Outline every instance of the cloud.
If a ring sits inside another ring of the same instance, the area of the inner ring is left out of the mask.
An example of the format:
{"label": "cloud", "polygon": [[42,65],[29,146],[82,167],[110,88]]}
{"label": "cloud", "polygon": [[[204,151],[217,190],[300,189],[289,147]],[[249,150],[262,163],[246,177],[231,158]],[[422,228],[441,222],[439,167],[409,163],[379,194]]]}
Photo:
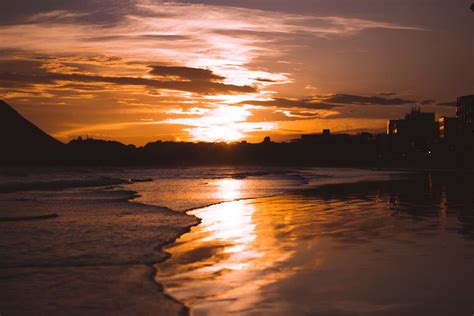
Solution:
{"label": "cloud", "polygon": [[274,83],[278,82],[278,81],[270,79],[264,78],[255,78],[256,81],[261,82]]}
{"label": "cloud", "polygon": [[[339,99],[340,103],[317,97],[291,99],[275,92],[291,90],[274,86],[300,81],[293,66],[306,60],[294,60],[294,50],[313,43],[317,39],[323,40],[353,36],[368,30],[421,31],[421,27],[381,21],[334,16],[320,16],[225,6],[145,0],[117,0],[45,1],[17,0],[13,2],[4,1],[0,6],[0,52],[8,52],[8,56],[16,59],[15,64],[0,64],[0,96],[7,96],[22,104],[67,104],[69,108],[55,106],[51,111],[68,115],[68,120],[56,120],[67,125],[79,121],[83,125],[100,123],[98,129],[112,121],[120,126],[120,121],[129,122],[131,117],[165,121],[169,124],[184,125],[193,139],[237,138],[256,131],[277,129],[276,121],[305,120],[324,117],[347,104],[368,104],[394,102],[399,99],[364,97],[351,101]],[[71,106],[78,115],[69,115]],[[234,104],[242,106],[228,107],[222,105]],[[172,113],[164,110],[183,109]],[[207,109],[200,112],[191,108]],[[275,63],[281,63],[273,69]]]}
{"label": "cloud", "polygon": [[450,101],[446,102],[442,102],[436,104],[439,106],[452,107],[456,107],[457,105],[457,101]]}
{"label": "cloud", "polygon": [[241,105],[246,104],[250,105],[270,107],[285,108],[296,108],[317,109],[330,109],[338,106],[339,105],[321,102],[320,100],[310,99],[294,99],[280,98],[276,98],[271,100],[251,100],[240,102]]}
{"label": "cloud", "polygon": [[409,104],[416,103],[416,101],[407,99],[397,98],[388,98],[377,96],[362,96],[346,94],[335,94],[330,96],[321,98],[326,102],[335,104],[352,105],[404,105]]}
{"label": "cloud", "polygon": [[106,36],[98,35],[86,35],[81,39],[87,42],[104,42],[111,41],[109,42],[124,40],[124,41],[135,42],[139,43],[143,41],[148,41],[161,42],[172,41],[176,42],[177,41],[181,41],[190,40],[191,38],[187,36],[182,35],[162,34],[147,34],[143,35],[110,35]]}
{"label": "cloud", "polygon": [[[419,31],[420,27],[377,21],[333,16],[327,17],[263,10],[214,5],[143,1],[121,1],[119,6],[113,1],[100,2],[88,0],[80,3],[68,2],[52,5],[30,4],[27,10],[17,15],[15,24],[0,25],[0,49],[13,49],[33,52],[37,54],[54,55],[54,53],[79,55],[94,52],[127,58],[166,61],[179,59],[179,63],[188,67],[209,68],[217,75],[228,78],[228,83],[243,85],[255,83],[255,78],[264,78],[268,80],[275,80],[272,73],[266,72],[263,77],[246,66],[258,57],[280,56],[286,52],[282,37],[300,35],[325,38],[329,37],[354,35],[365,30],[379,29]],[[236,73],[241,74],[234,82],[230,82]],[[6,7],[11,12],[16,11],[10,6]],[[31,12],[30,16],[23,17],[27,11]],[[235,32],[247,32],[237,36]]]}
{"label": "cloud", "polygon": [[12,59],[6,58],[8,59],[0,59],[0,72],[21,73],[28,73],[28,74],[33,72],[38,73],[46,73],[40,68],[43,66],[43,62],[32,60]]}
{"label": "cloud", "polygon": [[398,93],[392,92],[382,92],[378,93],[378,95],[382,96],[391,97],[389,96],[394,96],[398,95]]}
{"label": "cloud", "polygon": [[253,114],[247,120],[247,122],[280,122],[301,121],[305,121],[309,120],[320,119],[330,117],[338,114],[338,112],[334,110],[316,109],[309,109],[297,108],[285,109],[281,108],[277,109],[274,109],[270,107],[260,107],[258,108],[254,108],[246,109]]}
{"label": "cloud", "polygon": [[61,22],[74,21],[75,19],[89,15],[89,13],[84,13],[76,12],[65,10],[52,10],[54,11],[41,12],[28,17],[25,22],[32,23],[56,23]]}
{"label": "cloud", "polygon": [[149,74],[156,76],[165,76],[178,77],[182,79],[189,80],[194,81],[192,80],[199,81],[213,81],[218,80],[220,81],[226,78],[215,74],[211,70],[207,69],[203,69],[187,67],[167,66],[150,66],[151,68]]}
{"label": "cloud", "polygon": [[428,100],[423,100],[419,102],[421,106],[422,105],[430,105],[436,103],[436,101],[431,99],[426,99]]}
{"label": "cloud", "polygon": [[241,93],[251,93],[256,92],[255,87],[245,86],[240,86],[213,82],[193,81],[163,81],[152,79],[137,77],[124,77],[102,76],[78,74],[57,74],[35,75],[28,75],[8,73],[0,73],[0,86],[3,82],[10,83],[17,83],[25,85],[42,84],[53,84],[59,81],[65,81],[91,83],[101,82],[119,85],[135,85],[148,87],[157,89],[174,90],[198,93],[202,94]]}

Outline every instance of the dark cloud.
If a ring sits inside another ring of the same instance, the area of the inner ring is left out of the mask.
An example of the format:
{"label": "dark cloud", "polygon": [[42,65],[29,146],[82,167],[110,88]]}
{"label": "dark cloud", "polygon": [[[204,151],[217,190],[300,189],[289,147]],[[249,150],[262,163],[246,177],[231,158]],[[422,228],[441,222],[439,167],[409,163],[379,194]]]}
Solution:
{"label": "dark cloud", "polygon": [[0,59],[0,72],[15,73],[27,74],[36,73],[40,73],[44,74],[47,72],[40,67],[44,64],[39,61],[30,60],[12,59]]}
{"label": "dark cloud", "polygon": [[430,100],[423,100],[419,102],[421,105],[430,105],[435,103],[437,101],[433,100],[429,99]]}
{"label": "dark cloud", "polygon": [[70,83],[71,84],[66,84],[61,86],[60,89],[63,90],[83,91],[94,91],[92,92],[99,91],[104,91],[103,87],[95,85],[80,84]]}
{"label": "dark cloud", "polygon": [[144,35],[134,36],[134,38],[141,39],[147,39],[166,40],[174,40],[172,41],[181,40],[186,40],[193,39],[189,36],[185,35],[180,35],[160,34],[146,34]]}
{"label": "dark cloud", "polygon": [[[417,101],[398,98],[388,98],[376,96],[360,96],[345,94],[335,94],[335,95],[313,98],[297,99],[277,98],[267,101],[250,100],[239,103],[242,104],[246,104],[262,106],[268,106],[288,109],[293,108],[320,109],[331,109],[346,105],[403,105],[415,103]],[[431,100],[425,100],[421,102],[434,102]],[[425,103],[430,104],[432,103]]]}
{"label": "dark cloud", "polygon": [[263,78],[257,78],[254,80],[261,82],[273,83],[277,82],[277,81],[269,79]]}
{"label": "dark cloud", "polygon": [[345,94],[336,94],[331,96],[322,98],[325,102],[332,103],[348,105],[402,105],[416,103],[416,101],[412,100],[397,98],[388,98],[377,96],[361,96]]}
{"label": "dark cloud", "polygon": [[455,107],[457,106],[457,102],[456,101],[452,101],[450,102],[445,102],[437,103],[438,106]]}
{"label": "dark cloud", "polygon": [[[61,11],[78,14],[78,17],[71,19],[75,22],[102,25],[109,25],[118,23],[135,8],[135,3],[131,0],[121,0],[119,6],[116,0],[103,0],[99,1],[95,0],[68,1],[58,0],[43,0],[39,1],[25,0],[18,0],[14,1],[0,1],[0,25],[35,23],[53,22],[57,18],[61,19],[61,16],[41,15],[56,11]],[[36,15],[40,19],[32,20]]]}
{"label": "dark cloud", "polygon": [[138,41],[147,40],[152,40],[164,42],[165,41],[176,41],[189,40],[190,38],[189,36],[181,35],[154,34],[153,34],[148,34],[144,35],[137,35],[133,36],[127,35],[121,35],[99,36],[87,36],[83,37],[83,41],[94,42],[104,42],[111,41],[128,40],[126,41],[134,40]]}
{"label": "dark cloud", "polygon": [[247,104],[259,106],[265,106],[283,108],[296,108],[317,109],[331,109],[339,105],[333,104],[325,103],[318,100],[310,99],[300,99],[298,100],[282,98],[277,98],[275,99],[266,101],[250,100],[241,102],[240,104]]}
{"label": "dark cloud", "polygon": [[221,80],[225,79],[224,77],[214,74],[211,70],[207,69],[193,68],[188,67],[168,66],[149,66],[152,68],[149,73],[150,74],[156,76],[160,76],[169,77],[167,76],[175,77],[179,77],[182,79],[194,81],[204,81]]}
{"label": "dark cloud", "polygon": [[309,120],[321,118],[323,117],[317,113],[309,113],[304,111],[294,110],[293,109],[289,110],[279,110],[275,111],[274,109],[268,108],[262,109],[252,109],[253,115],[247,119],[247,122],[260,122],[264,121],[273,122],[281,122],[298,121]]}
{"label": "dark cloud", "polygon": [[394,92],[381,92],[379,93],[378,94],[378,95],[383,96],[394,96],[398,94]]}
{"label": "dark cloud", "polygon": [[132,85],[143,86],[158,89],[176,90],[204,94],[235,93],[251,93],[256,92],[255,88],[250,86],[239,86],[207,81],[163,81],[151,79],[135,77],[120,77],[74,74],[58,74],[36,75],[28,75],[9,73],[0,73],[0,86],[4,86],[4,83],[8,84],[15,83],[25,86],[37,84],[54,84],[58,81],[66,81],[88,83],[96,83],[100,82],[121,85]]}

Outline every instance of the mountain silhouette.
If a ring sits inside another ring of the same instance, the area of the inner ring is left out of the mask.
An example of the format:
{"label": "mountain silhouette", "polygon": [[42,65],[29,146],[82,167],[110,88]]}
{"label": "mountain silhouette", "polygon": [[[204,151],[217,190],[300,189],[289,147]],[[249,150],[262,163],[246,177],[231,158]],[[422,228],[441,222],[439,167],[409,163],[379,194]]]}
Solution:
{"label": "mountain silhouette", "polygon": [[31,161],[36,159],[40,162],[48,160],[58,154],[65,145],[44,132],[39,128],[25,118],[4,101],[0,100],[0,161],[7,162],[18,162]]}

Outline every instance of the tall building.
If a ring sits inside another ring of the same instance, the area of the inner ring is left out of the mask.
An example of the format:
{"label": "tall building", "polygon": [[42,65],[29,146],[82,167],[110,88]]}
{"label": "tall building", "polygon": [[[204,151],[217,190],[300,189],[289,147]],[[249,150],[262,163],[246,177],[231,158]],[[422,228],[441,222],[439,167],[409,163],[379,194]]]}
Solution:
{"label": "tall building", "polygon": [[458,98],[457,103],[457,117],[458,117],[461,136],[463,138],[472,140],[474,135],[473,117],[474,115],[474,95],[469,95],[467,96],[463,96]]}
{"label": "tall building", "polygon": [[439,132],[440,138],[446,141],[451,141],[449,142],[455,141],[458,137],[459,132],[458,134],[459,127],[458,120],[457,118],[453,118],[443,116],[443,117],[439,118]]}
{"label": "tall building", "polygon": [[404,119],[396,120],[389,120],[387,127],[387,134],[392,135],[401,140],[418,144],[423,145],[434,142],[438,138],[439,132],[439,123],[435,119],[435,113],[429,112],[421,112],[421,109],[412,108],[411,112],[406,115]]}

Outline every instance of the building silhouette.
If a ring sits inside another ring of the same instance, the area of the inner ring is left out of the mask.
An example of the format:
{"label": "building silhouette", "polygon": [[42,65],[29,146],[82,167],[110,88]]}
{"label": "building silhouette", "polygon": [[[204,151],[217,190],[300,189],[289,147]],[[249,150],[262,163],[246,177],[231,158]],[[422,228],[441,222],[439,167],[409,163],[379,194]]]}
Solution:
{"label": "building silhouette", "polygon": [[331,134],[331,133],[330,129],[324,129],[323,128],[322,133],[305,134],[301,135],[301,137],[302,138],[293,140],[295,142],[303,141],[304,142],[325,141],[338,139],[343,138],[349,136],[348,134]]}
{"label": "building silhouette", "polygon": [[458,98],[457,103],[457,116],[459,121],[460,135],[464,140],[469,142],[473,140],[474,128],[473,124],[474,108],[474,95],[463,96]]}
{"label": "building silhouette", "polygon": [[387,130],[387,134],[392,136],[405,143],[417,146],[425,146],[436,142],[439,136],[439,123],[435,119],[435,113],[431,112],[422,112],[421,109],[412,108],[410,113],[406,114],[404,119],[394,120],[388,121]]}
{"label": "building silhouette", "polygon": [[454,142],[458,140],[459,134],[459,125],[458,120],[459,119],[450,117],[442,116],[439,120],[439,135],[441,140],[448,142]]}

